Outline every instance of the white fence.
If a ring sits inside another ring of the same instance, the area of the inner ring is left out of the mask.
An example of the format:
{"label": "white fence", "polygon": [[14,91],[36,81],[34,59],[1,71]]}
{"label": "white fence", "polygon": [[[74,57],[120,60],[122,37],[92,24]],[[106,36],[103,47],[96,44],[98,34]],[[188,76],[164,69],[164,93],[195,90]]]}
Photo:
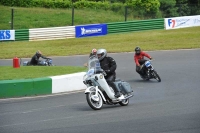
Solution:
{"label": "white fence", "polygon": [[65,39],[68,38],[75,38],[75,26],[64,26],[66,27],[61,27],[45,28],[39,28],[29,29],[29,41],[47,40]]}

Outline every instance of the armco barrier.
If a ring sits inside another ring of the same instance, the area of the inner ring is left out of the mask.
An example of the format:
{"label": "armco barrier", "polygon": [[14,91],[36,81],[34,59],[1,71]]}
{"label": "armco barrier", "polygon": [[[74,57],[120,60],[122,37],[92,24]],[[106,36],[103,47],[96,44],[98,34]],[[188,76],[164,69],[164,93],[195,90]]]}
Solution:
{"label": "armco barrier", "polygon": [[[76,36],[76,31],[75,26],[65,26],[63,27],[59,27],[41,28],[27,29],[23,29],[15,30],[15,41],[19,41],[28,40],[30,41],[47,40],[63,39],[70,38],[75,38]],[[118,22],[111,23],[107,23],[105,24],[107,28],[106,34],[114,33],[127,32],[137,31],[148,30],[160,29],[164,29],[164,18],[159,19],[141,20],[134,21]],[[85,36],[86,30],[84,29],[86,28],[82,29],[81,34],[85,34],[82,36]],[[98,30],[98,33],[100,29],[96,28],[96,33]],[[92,33],[94,31],[90,29]],[[87,25],[82,25],[85,26],[89,26]],[[78,34],[77,37],[80,37]]]}
{"label": "armco barrier", "polygon": [[29,29],[18,29],[20,30],[15,30],[15,41],[22,41],[29,40]]}
{"label": "armco barrier", "polygon": [[29,96],[40,95],[56,93],[67,92],[85,89],[86,87],[83,83],[83,81],[82,80],[85,73],[86,72],[80,72],[82,73],[77,73],[65,75],[56,76],[44,78],[25,79],[19,80],[1,80],[0,83],[0,98],[5,98],[20,97]]}
{"label": "armco barrier", "polygon": [[149,30],[160,29],[164,29],[164,20],[163,18],[161,19],[157,19],[143,20],[133,21],[121,22],[107,23],[108,33],[108,34],[112,33],[129,32],[136,31]]}
{"label": "armco barrier", "polygon": [[44,28],[39,28],[29,29],[29,41],[47,40],[65,39],[68,38],[75,38],[75,26],[66,26],[64,27],[60,27]]}

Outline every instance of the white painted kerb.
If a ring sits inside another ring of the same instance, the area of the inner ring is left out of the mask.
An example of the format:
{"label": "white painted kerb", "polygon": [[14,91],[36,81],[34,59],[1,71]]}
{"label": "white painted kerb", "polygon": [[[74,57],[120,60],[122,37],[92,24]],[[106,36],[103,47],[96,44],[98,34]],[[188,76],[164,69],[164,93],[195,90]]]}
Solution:
{"label": "white painted kerb", "polygon": [[80,72],[82,73],[66,74],[68,75],[55,76],[51,77],[52,79],[52,93],[68,92],[70,91],[81,90],[86,89],[86,85],[83,82],[83,77],[85,74],[85,72]]}

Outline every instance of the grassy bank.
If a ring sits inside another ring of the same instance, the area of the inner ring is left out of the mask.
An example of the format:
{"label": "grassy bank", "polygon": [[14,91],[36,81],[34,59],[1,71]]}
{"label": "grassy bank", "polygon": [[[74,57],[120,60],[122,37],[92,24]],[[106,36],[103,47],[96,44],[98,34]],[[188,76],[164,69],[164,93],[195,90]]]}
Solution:
{"label": "grassy bank", "polygon": [[33,56],[33,55],[38,49],[42,51],[44,55],[49,56],[64,56],[79,55],[88,54],[92,48],[106,48],[108,52],[113,52],[111,53],[120,52],[132,52],[136,46],[140,46],[144,50],[164,50],[181,49],[200,48],[200,27],[194,27],[190,28],[186,28],[173,30],[157,30],[137,32],[132,32],[120,34],[111,34],[104,36],[95,37],[81,38],[65,39],[61,40],[41,41],[31,42],[25,41],[17,42],[19,41],[13,42],[0,42],[0,59],[10,59],[16,56],[22,58],[29,58]]}
{"label": "grassy bank", "polygon": [[42,77],[46,77],[58,75],[59,75],[69,74],[83,71],[82,72],[86,71],[86,69],[85,67],[81,67],[65,66],[55,66],[51,67],[45,66],[22,66],[19,68],[14,68],[10,66],[0,66],[0,80],[4,80],[19,79],[37,78]]}
{"label": "grassy bank", "polygon": [[[11,9],[13,8],[14,10],[14,29],[22,29],[39,28],[50,27],[67,26],[71,26],[72,24],[72,9],[57,9],[37,8],[30,8],[14,7],[9,7],[0,5],[0,13],[1,11],[0,20],[0,30],[5,29],[11,29],[10,23],[11,19]],[[124,21],[124,15],[122,14],[118,14],[112,11],[85,9],[75,9],[74,14],[74,25],[93,24],[98,23],[102,23],[117,22]],[[127,20],[133,20],[132,16],[128,16]]]}

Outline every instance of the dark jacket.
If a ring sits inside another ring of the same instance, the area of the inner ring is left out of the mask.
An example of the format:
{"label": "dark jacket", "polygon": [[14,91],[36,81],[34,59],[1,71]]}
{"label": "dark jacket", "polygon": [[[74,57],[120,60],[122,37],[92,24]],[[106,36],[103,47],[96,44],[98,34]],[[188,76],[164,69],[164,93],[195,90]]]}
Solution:
{"label": "dark jacket", "polygon": [[89,56],[89,58],[93,56],[96,56],[96,54],[94,54],[90,53]]}
{"label": "dark jacket", "polygon": [[39,57],[35,54],[31,59],[30,64],[31,65],[38,65],[39,61],[39,59],[40,57],[44,59],[48,59],[48,58],[42,55]]}
{"label": "dark jacket", "polygon": [[106,72],[107,76],[105,76],[105,78],[109,77],[111,75],[116,75],[115,71],[117,67],[117,65],[115,61],[112,57],[105,57],[101,60],[100,61],[101,68],[105,71],[108,70],[110,70],[110,72]]}
{"label": "dark jacket", "polygon": [[92,52],[91,54],[90,52],[89,57],[93,56]]}

